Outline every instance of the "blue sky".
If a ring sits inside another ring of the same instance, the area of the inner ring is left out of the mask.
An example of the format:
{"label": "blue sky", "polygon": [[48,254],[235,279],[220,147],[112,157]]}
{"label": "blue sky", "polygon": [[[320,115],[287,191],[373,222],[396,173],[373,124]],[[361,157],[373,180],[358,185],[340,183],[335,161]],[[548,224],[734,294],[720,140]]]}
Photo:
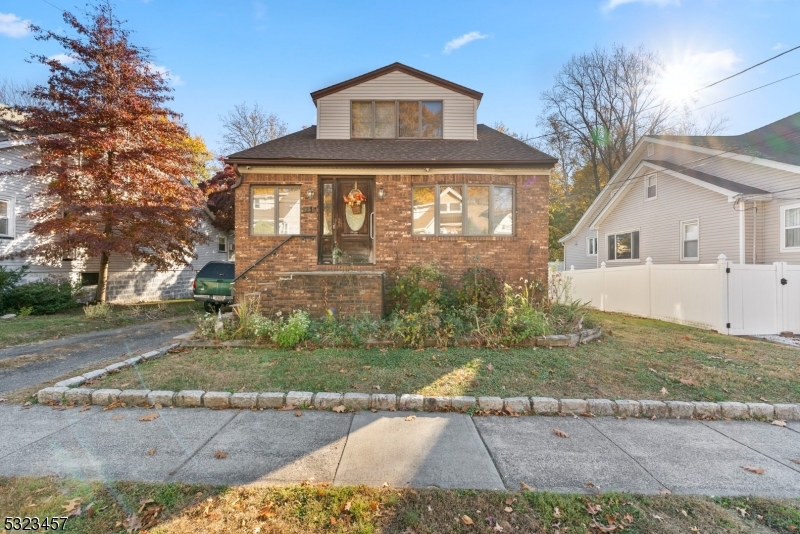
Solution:
{"label": "blue sky", "polygon": [[[133,43],[152,49],[155,64],[169,70],[175,91],[171,107],[183,115],[192,132],[202,134],[212,149],[220,148],[220,116],[238,102],[258,103],[287,121],[290,132],[315,122],[315,109],[308,93],[376,68],[398,61],[485,93],[478,121],[491,125],[501,120],[514,131],[536,135],[541,91],[548,89],[561,66],[573,55],[616,43],[644,46],[659,53],[668,67],[670,93],[686,93],[799,44],[800,2],[793,0],[674,0],[444,1],[346,1],[328,2],[245,0],[116,0],[117,13],[133,32]],[[84,6],[83,0],[0,0],[0,75],[37,82],[46,80],[46,68],[24,62],[30,52],[54,55],[61,51],[52,43],[37,42],[25,30],[25,20],[49,29],[65,28],[58,8],[76,11]],[[704,110],[720,112],[731,119],[726,134],[738,134],[800,111],[800,76]],[[699,107],[800,71],[800,49],[699,94]]]}

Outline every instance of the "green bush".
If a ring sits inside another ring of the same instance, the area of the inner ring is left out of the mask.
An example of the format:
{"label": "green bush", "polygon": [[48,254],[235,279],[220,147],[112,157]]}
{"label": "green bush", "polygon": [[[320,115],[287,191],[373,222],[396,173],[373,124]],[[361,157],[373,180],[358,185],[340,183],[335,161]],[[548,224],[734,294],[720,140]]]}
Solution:
{"label": "green bush", "polygon": [[496,273],[491,269],[480,267],[473,267],[465,272],[462,278],[460,287],[456,291],[456,297],[458,301],[458,305],[462,308],[473,305],[479,309],[485,311],[496,311],[501,305],[503,301],[503,283]]}
{"label": "green bush", "polygon": [[440,307],[444,307],[450,304],[451,297],[445,286],[445,277],[438,264],[434,263],[415,265],[402,275],[397,277],[389,292],[389,296],[395,303],[395,310],[413,313],[421,311],[423,307],[430,303],[434,304]]}
{"label": "green bush", "polygon": [[52,314],[65,309],[77,307],[78,304],[73,296],[73,286],[68,280],[45,279],[40,281],[13,286],[2,294],[4,311],[16,311],[30,307],[32,315],[41,315]]}
{"label": "green bush", "polygon": [[456,326],[445,317],[443,321],[441,309],[434,302],[428,302],[418,311],[414,312],[400,311],[391,318],[391,334],[404,345],[416,348],[423,347],[427,339],[436,339],[439,346],[446,346],[454,339],[456,332]]}
{"label": "green bush", "polygon": [[308,337],[311,321],[309,314],[301,310],[294,310],[291,315],[285,323],[281,322],[280,326],[277,328],[272,337],[273,341],[283,348],[292,348]]}

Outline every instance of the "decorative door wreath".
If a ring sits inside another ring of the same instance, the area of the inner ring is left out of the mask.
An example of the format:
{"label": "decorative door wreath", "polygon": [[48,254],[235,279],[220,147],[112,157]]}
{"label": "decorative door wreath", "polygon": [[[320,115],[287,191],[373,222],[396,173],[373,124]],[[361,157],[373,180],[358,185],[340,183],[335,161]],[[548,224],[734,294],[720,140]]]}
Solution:
{"label": "decorative door wreath", "polygon": [[358,188],[358,184],[356,181],[352,190],[342,198],[346,204],[345,213],[345,217],[348,224],[352,231],[356,232],[362,228],[366,218],[366,214],[363,207],[366,202],[367,198]]}

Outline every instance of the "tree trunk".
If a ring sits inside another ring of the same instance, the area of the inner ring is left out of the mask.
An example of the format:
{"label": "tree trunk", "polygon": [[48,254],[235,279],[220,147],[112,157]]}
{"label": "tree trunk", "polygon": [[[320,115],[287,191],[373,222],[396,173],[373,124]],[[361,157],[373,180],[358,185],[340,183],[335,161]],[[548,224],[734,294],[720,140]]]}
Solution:
{"label": "tree trunk", "polygon": [[101,252],[101,258],[95,300],[99,303],[106,302],[107,294],[108,267],[109,261],[109,253],[105,252]]}

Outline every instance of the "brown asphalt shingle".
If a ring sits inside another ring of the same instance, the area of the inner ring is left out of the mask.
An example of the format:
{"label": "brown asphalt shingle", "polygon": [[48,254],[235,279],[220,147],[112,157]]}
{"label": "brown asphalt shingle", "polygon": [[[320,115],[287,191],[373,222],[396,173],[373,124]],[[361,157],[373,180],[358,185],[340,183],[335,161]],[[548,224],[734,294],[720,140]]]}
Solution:
{"label": "brown asphalt shingle", "polygon": [[482,124],[477,124],[477,140],[431,139],[316,139],[316,126],[311,127],[240,152],[228,156],[226,161],[233,163],[250,163],[290,165],[323,163],[337,165],[379,164],[392,165],[412,164],[423,165],[488,165],[531,166],[552,165],[556,163],[556,159],[516,139]]}

